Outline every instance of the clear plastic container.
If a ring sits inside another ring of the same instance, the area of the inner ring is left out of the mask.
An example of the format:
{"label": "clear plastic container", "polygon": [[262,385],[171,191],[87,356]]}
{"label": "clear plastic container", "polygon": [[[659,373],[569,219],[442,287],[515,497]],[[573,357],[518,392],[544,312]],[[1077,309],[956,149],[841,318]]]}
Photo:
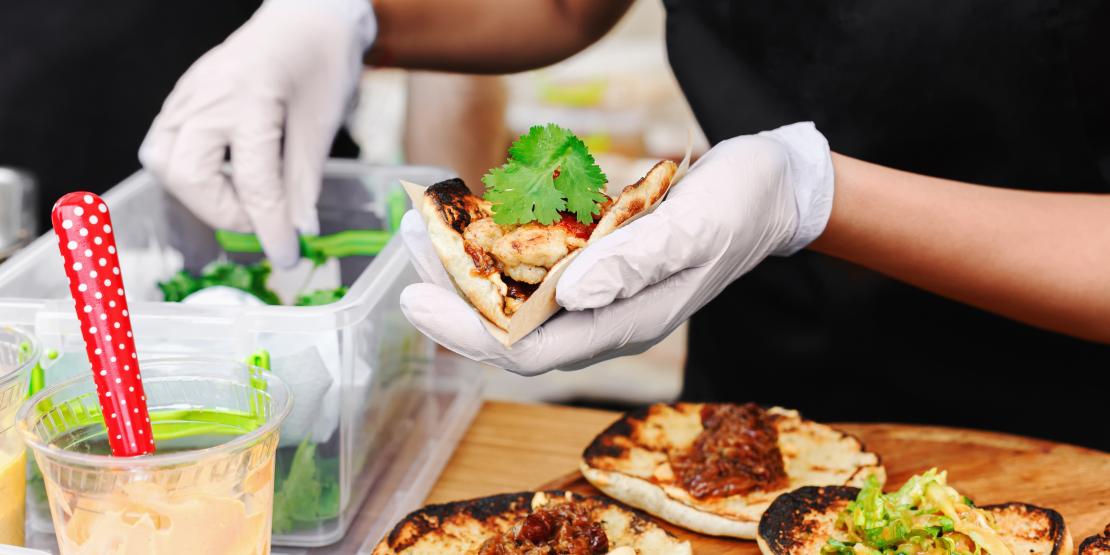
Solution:
{"label": "clear plastic container", "polygon": [[16,328],[0,325],[0,544],[24,545],[25,460],[23,440],[14,424],[17,410],[26,396],[30,372],[39,357],[39,345],[35,338]]}
{"label": "clear plastic container", "polygon": [[213,555],[267,555],[270,551],[270,531],[274,494],[274,466],[279,427],[291,410],[290,388],[274,375],[232,360],[209,357],[142,360],[143,383],[158,450],[154,455],[126,458],[111,457],[93,376],[79,376],[39,392],[18,410],[18,426],[35,456],[45,482],[60,550],[63,555],[202,553]]}
{"label": "clear plastic container", "polygon": [[[318,269],[313,278],[322,287],[347,285],[349,290],[339,302],[317,307],[263,306],[206,306],[163,302],[157,284],[184,267],[194,271],[221,255],[211,231],[168,197],[147,173],[138,173],[104,195],[113,217],[138,350],[145,358],[167,354],[206,354],[244,358],[262,349],[271,353],[271,369],[294,390],[295,408],[283,427],[277,457],[277,499],[275,511],[274,545],[323,546],[342,539],[372,486],[364,476],[397,439],[393,431],[399,416],[435,396],[433,385],[439,371],[431,362],[435,346],[407,322],[398,306],[402,288],[418,280],[399,241],[392,239],[376,257],[351,257]],[[31,326],[45,346],[62,354],[46,371],[47,385],[89,371],[54,237],[47,233],[0,267],[0,314],[15,324]],[[423,167],[377,167],[349,161],[333,161],[328,163],[319,207],[322,234],[354,228],[386,229],[396,215],[400,179],[429,184],[451,176],[445,170]],[[48,520],[36,519],[36,530],[49,530]],[[385,484],[374,487],[403,488],[407,484]],[[303,275],[288,281],[304,283]]]}

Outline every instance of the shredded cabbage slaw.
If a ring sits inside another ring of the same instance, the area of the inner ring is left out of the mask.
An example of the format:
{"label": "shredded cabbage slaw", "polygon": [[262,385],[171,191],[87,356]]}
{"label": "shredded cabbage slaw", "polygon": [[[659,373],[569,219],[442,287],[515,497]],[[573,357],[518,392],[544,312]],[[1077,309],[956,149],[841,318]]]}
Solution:
{"label": "shredded cabbage slaw", "polygon": [[990,513],[974,506],[971,500],[947,485],[947,474],[934,468],[922,474],[913,476],[897,491],[884,494],[878,480],[872,475],[854,502],[838,515],[836,523],[837,538],[830,538],[820,551],[824,555],[1013,555],[994,529],[995,524]]}

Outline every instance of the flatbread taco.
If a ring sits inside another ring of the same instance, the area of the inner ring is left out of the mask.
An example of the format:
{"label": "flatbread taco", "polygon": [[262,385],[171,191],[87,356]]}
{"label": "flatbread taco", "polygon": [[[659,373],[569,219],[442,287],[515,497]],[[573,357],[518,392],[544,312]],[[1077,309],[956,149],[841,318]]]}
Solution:
{"label": "flatbread taco", "polygon": [[461,179],[449,179],[428,187],[402,182],[426,224],[431,242],[458,291],[481,315],[493,335],[505,345],[510,345],[538,327],[560,309],[555,300],[555,284],[570,261],[588,245],[652,210],[660,202],[689,165],[689,151],[681,166],[669,160],[658,161],[641,180],[625,187],[614,199],[605,194],[607,180],[582,141],[566,130],[552,124],[534,127],[512,144],[509,161],[482,177],[487,189],[484,197],[473,194]]}

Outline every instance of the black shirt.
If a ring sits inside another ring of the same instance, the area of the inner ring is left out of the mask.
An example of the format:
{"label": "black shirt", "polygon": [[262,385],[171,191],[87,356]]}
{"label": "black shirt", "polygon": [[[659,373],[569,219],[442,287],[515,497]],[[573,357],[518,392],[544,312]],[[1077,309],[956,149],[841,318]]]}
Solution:
{"label": "black shirt", "polygon": [[[671,65],[710,142],[812,119],[835,151],[902,170],[995,186],[1058,191],[1110,192],[1110,141],[1107,136],[1110,65],[1110,7],[1095,1],[981,0],[663,0],[668,11],[667,34]],[[771,258],[732,285],[692,318],[683,397],[695,400],[750,400],[793,407],[816,419],[915,422],[989,428],[1110,448],[1106,419],[1110,348],[1041,331],[941,298],[836,259],[805,251],[789,258]]]}

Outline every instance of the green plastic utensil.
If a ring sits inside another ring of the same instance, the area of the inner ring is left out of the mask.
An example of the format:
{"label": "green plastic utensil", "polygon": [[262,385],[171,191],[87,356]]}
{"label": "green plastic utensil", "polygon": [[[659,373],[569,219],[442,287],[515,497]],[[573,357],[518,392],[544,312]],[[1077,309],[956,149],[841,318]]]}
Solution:
{"label": "green plastic utensil", "polygon": [[[320,236],[304,235],[300,237],[302,257],[322,263],[326,258],[342,258],[350,256],[374,256],[380,253],[392,235],[392,231],[378,230],[350,230],[328,235]],[[218,243],[223,250],[230,253],[263,253],[260,242],[255,234],[216,230],[215,236]]]}

